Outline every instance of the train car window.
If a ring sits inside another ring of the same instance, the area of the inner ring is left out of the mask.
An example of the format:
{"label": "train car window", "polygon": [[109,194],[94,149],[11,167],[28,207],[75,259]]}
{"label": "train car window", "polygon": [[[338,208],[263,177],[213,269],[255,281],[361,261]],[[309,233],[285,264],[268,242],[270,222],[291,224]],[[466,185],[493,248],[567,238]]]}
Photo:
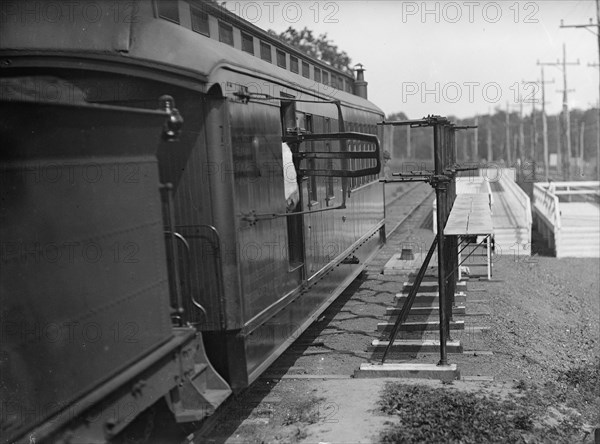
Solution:
{"label": "train car window", "polygon": [[244,51],[253,55],[254,55],[254,40],[253,36],[250,35],[243,32],[241,33],[242,37],[242,51]]}
{"label": "train car window", "polygon": [[320,69],[315,67],[314,70],[314,78],[315,82],[321,82],[321,71]]}
{"label": "train car window", "polygon": [[265,42],[261,42],[260,47],[260,53],[261,59],[262,59],[271,63],[272,61],[271,46]]}
{"label": "train car window", "polygon": [[[328,205],[331,200],[335,197],[335,192],[334,185],[335,177],[328,177],[326,184],[326,201]],[[325,132],[327,133],[331,132],[331,122],[330,118],[325,118]],[[327,169],[333,169],[333,160],[328,158],[327,165]],[[326,144],[326,151],[331,152],[331,145],[329,141]]]}
{"label": "train car window", "polygon": [[158,16],[164,19],[180,24],[179,13],[179,5],[177,1],[165,0],[157,0],[157,10]]}
{"label": "train car window", "polygon": [[191,19],[192,29],[195,32],[208,36],[210,36],[209,27],[208,14],[202,11],[197,8],[190,6]]}
{"label": "train car window", "polygon": [[325,71],[323,71],[322,74],[322,82],[324,85],[328,85],[329,83],[329,73]]}
{"label": "train car window", "polygon": [[219,41],[228,45],[232,46],[234,45],[233,36],[233,27],[230,25],[223,22],[219,22]]}
{"label": "train car window", "polygon": [[[360,132],[364,133],[368,133],[369,129],[367,124],[361,124],[360,131]],[[356,162],[358,163],[358,168],[364,168],[365,166],[366,159],[360,159]],[[358,184],[359,186],[363,185],[366,181],[366,178],[367,177],[363,176],[358,178]],[[357,151],[365,151],[366,144],[362,142],[361,141],[359,150]]]}
{"label": "train car window", "polygon": [[[317,181],[317,176],[309,176],[309,187],[308,191],[309,195],[309,207],[315,206],[318,202]],[[304,128],[307,133],[314,133],[313,117],[311,114],[304,114]],[[306,143],[306,147],[307,151],[314,151],[314,142]],[[316,164],[317,160],[311,159],[309,164],[311,169],[317,168]]]}
{"label": "train car window", "polygon": [[290,56],[290,70],[295,73],[299,73],[299,67],[298,58],[293,56]]}
{"label": "train car window", "polygon": [[287,68],[286,57],[286,53],[278,49],[276,51],[277,62],[277,66],[285,69]]}
{"label": "train car window", "polygon": [[292,131],[298,126],[296,122],[296,111],[295,102],[291,101],[285,101],[285,98],[295,98],[288,94],[281,92],[281,115],[282,131],[282,135],[286,135],[290,131]]}
{"label": "train car window", "polygon": [[351,95],[353,92],[353,83],[351,80],[347,79],[346,80],[346,85],[345,83],[346,89],[345,87],[346,92],[350,93]]}
{"label": "train car window", "polygon": [[310,78],[310,66],[307,62],[303,61],[302,62],[302,76],[307,77],[305,78]]}
{"label": "train car window", "polygon": [[[356,151],[356,141],[348,141],[348,151]],[[356,188],[357,182],[357,178],[351,177],[349,181],[350,183],[350,188],[352,189]],[[346,125],[349,131],[357,131],[357,125],[350,122]],[[348,162],[348,166],[351,170],[355,168],[355,163],[356,159],[350,159]]]}

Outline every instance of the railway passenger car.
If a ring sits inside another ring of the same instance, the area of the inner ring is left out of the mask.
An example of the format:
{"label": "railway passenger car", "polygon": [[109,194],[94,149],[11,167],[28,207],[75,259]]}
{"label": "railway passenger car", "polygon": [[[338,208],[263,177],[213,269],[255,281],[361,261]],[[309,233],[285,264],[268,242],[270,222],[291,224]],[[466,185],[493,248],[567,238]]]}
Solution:
{"label": "railway passenger car", "polygon": [[[303,54],[212,2],[180,1],[0,2],[0,163],[2,191],[0,206],[1,263],[0,284],[1,327],[0,358],[1,429],[3,442],[105,442],[117,435],[140,413],[164,397],[178,422],[197,421],[210,414],[232,393],[249,386],[352,281],[385,239],[383,185],[378,182],[381,162],[377,125],[384,113],[366,99],[366,83]],[[297,197],[286,200],[286,182],[298,187]],[[293,163],[283,160],[291,151]]]}

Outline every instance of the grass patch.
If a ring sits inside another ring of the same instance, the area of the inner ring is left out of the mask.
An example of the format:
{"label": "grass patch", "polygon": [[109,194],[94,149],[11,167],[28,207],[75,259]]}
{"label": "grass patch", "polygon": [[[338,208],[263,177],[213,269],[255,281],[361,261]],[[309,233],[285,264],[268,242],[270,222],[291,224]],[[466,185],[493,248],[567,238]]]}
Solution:
{"label": "grass patch", "polygon": [[285,426],[298,423],[313,424],[319,422],[319,406],[325,398],[311,397],[311,398],[294,403],[289,409],[282,422]]}
{"label": "grass patch", "polygon": [[518,442],[521,438],[521,432],[533,429],[533,422],[529,412],[521,408],[513,401],[503,401],[478,394],[462,392],[441,387],[435,388],[425,386],[390,384],[385,387],[381,408],[386,413],[399,416],[400,420],[399,424],[383,432],[380,440],[384,443],[454,442],[470,443],[493,442]]}
{"label": "grass patch", "polygon": [[567,406],[578,410],[582,415],[583,419],[591,425],[600,426],[600,357],[596,357],[593,361],[582,363],[559,373],[556,382],[545,383],[544,394],[551,397],[556,401],[561,402]]}
{"label": "grass patch", "polygon": [[496,443],[567,442],[580,442],[585,434],[580,413],[559,403],[542,387],[528,385],[522,381],[514,387],[520,391],[504,399],[495,394],[483,392],[465,392],[443,386],[434,388],[427,386],[390,383],[385,388],[380,405],[382,412],[399,417],[399,422],[383,431],[380,438],[382,443],[438,443]]}

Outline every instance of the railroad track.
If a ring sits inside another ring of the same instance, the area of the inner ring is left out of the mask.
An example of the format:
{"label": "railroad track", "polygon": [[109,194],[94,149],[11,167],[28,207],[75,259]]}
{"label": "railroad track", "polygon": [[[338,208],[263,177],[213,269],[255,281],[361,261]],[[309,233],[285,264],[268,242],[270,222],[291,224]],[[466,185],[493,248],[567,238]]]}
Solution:
{"label": "railroad track", "polygon": [[[389,202],[386,200],[386,233],[389,236],[413,214],[415,210],[425,206],[427,200],[434,197],[434,192],[431,186],[421,183],[412,184]],[[431,210],[432,206],[424,210]]]}

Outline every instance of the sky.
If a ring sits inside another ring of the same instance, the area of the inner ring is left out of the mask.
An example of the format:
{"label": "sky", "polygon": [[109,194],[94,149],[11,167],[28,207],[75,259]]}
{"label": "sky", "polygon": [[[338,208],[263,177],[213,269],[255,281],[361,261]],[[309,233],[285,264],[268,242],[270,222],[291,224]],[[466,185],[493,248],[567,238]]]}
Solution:
{"label": "sky", "polygon": [[[291,26],[297,29],[307,27],[317,34],[327,33],[328,38],[351,57],[353,64],[360,63],[364,65],[370,100],[388,114],[403,112],[410,118],[418,118],[431,114],[462,118],[492,113],[498,108],[519,111],[522,100],[523,113],[531,113],[532,105],[541,108],[541,84],[521,83],[541,81],[541,68],[536,62],[555,63],[563,58],[563,44],[566,44],[567,62],[580,64],[567,66],[569,95],[569,108],[587,109],[597,105],[599,94],[599,68],[591,65],[598,64],[598,49],[597,28],[560,28],[561,19],[568,25],[596,23],[596,5],[594,0],[490,1],[396,1],[392,0],[282,1],[228,1],[224,7],[260,27],[281,32]],[[548,82],[545,86],[547,114],[557,114],[562,106],[563,73],[562,66],[544,66],[544,78]]]}

